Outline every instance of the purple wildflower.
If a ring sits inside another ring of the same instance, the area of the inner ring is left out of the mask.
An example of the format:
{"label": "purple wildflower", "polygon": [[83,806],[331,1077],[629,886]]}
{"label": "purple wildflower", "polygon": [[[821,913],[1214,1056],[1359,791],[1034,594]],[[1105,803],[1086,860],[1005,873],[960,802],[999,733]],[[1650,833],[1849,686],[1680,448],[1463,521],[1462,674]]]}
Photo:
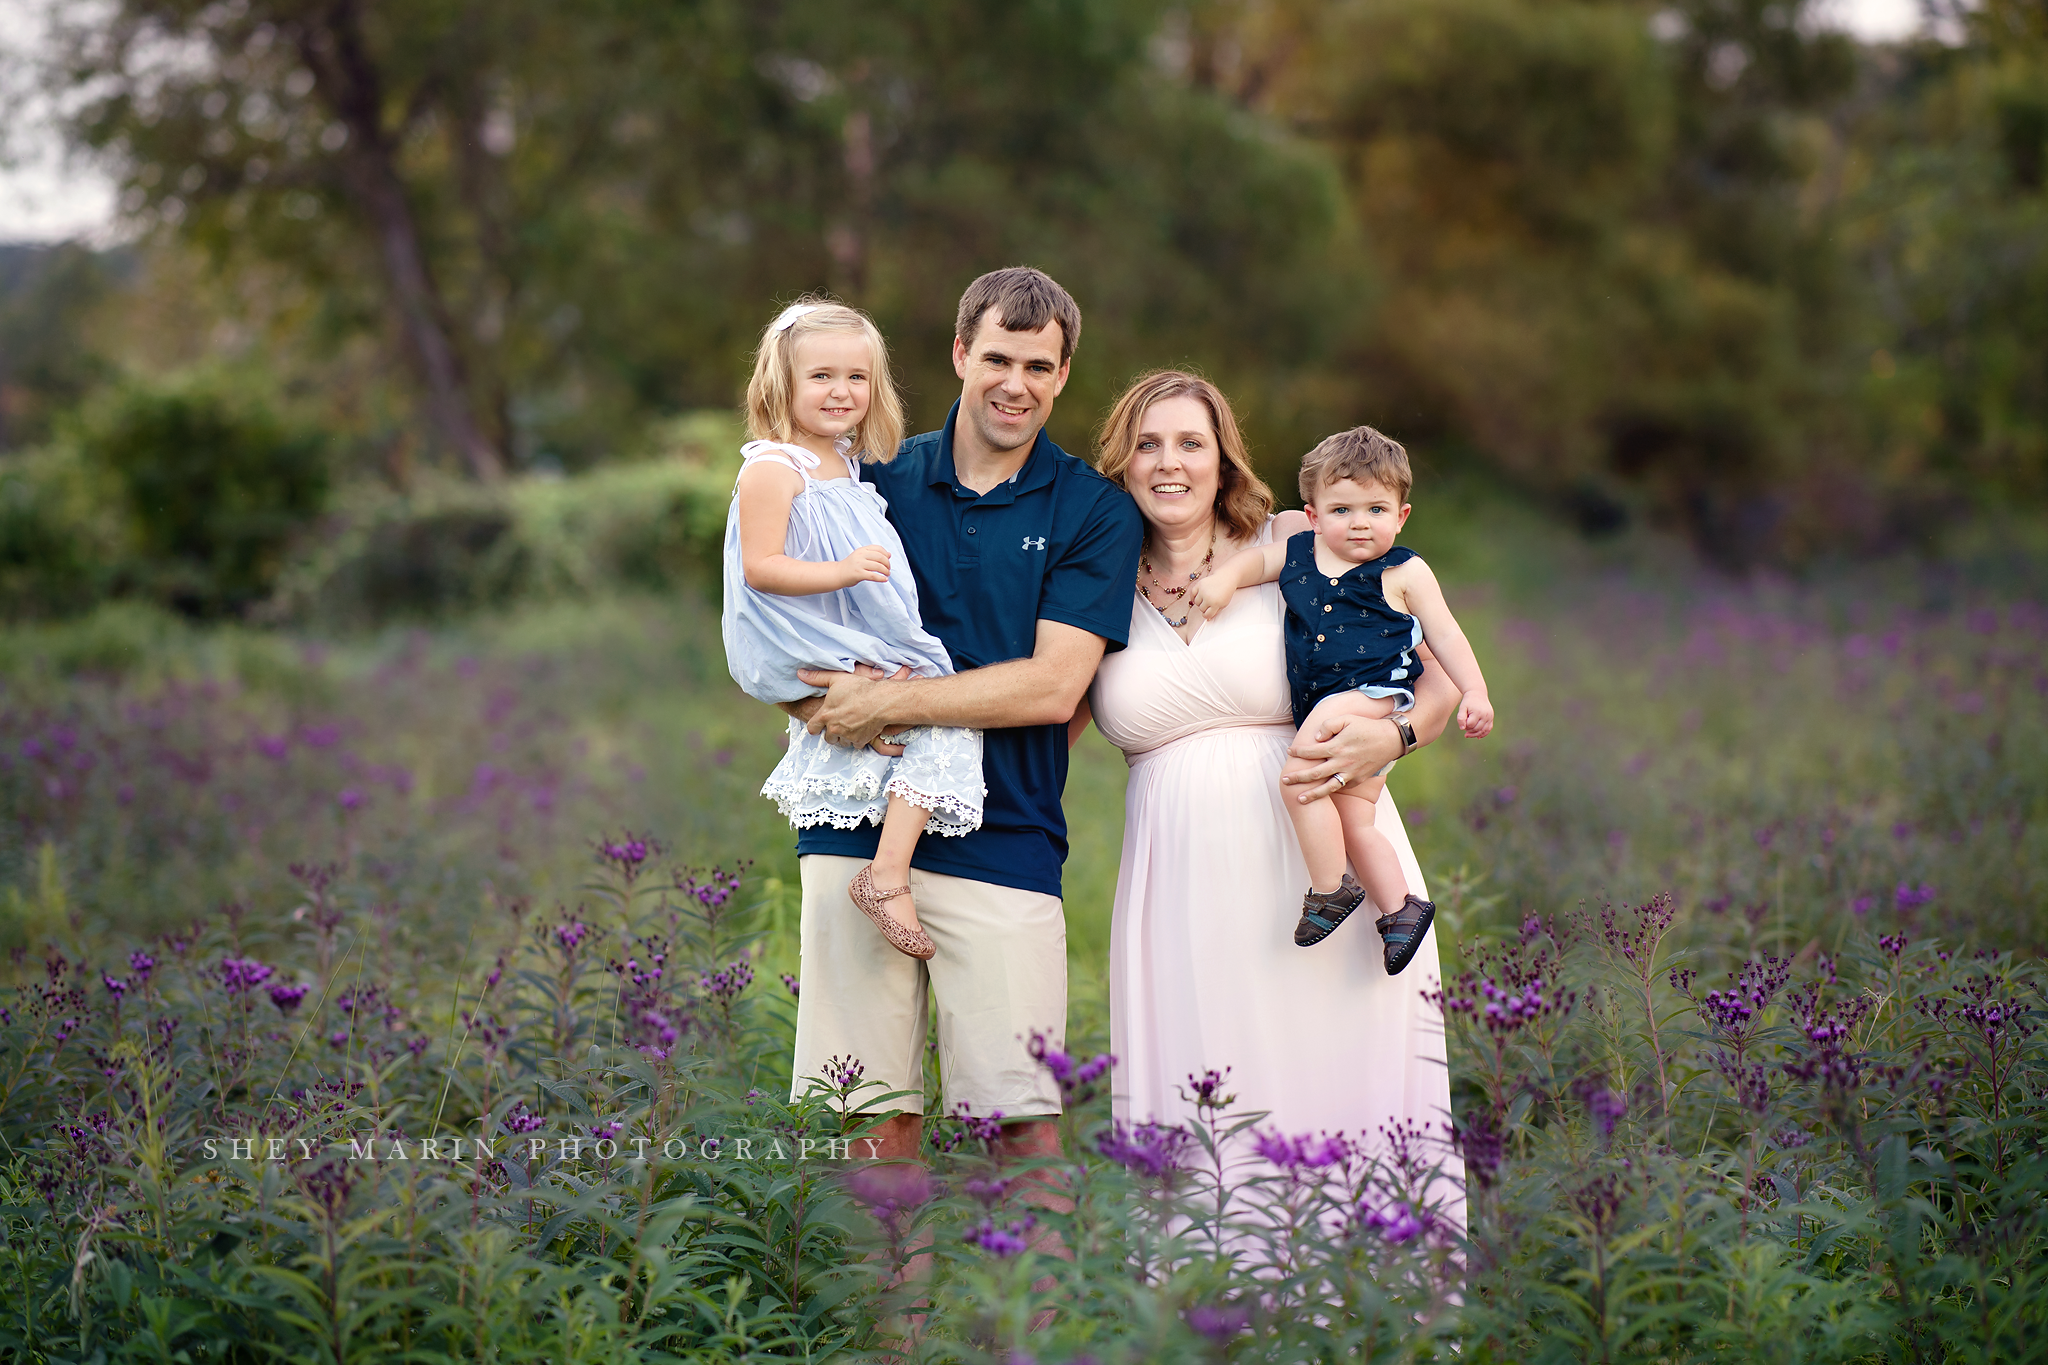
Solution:
{"label": "purple wildflower", "polygon": [[579,921],[567,921],[555,927],[554,936],[558,945],[566,951],[571,953],[575,952],[585,939],[590,931],[588,926]]}
{"label": "purple wildflower", "polygon": [[1236,1337],[1251,1324],[1251,1309],[1241,1303],[1227,1303],[1214,1305],[1198,1305],[1185,1311],[1184,1318],[1189,1328],[1220,1346]]}
{"label": "purple wildflower", "polygon": [[591,1136],[602,1141],[615,1139],[624,1127],[623,1121],[616,1119],[587,1127]]}
{"label": "purple wildflower", "polygon": [[271,986],[268,993],[272,1003],[282,1014],[289,1015],[297,1009],[310,989],[305,984],[280,984]]}
{"label": "purple wildflower", "polygon": [[1381,1208],[1373,1208],[1368,1201],[1362,1201],[1358,1207],[1354,1225],[1361,1231],[1376,1231],[1390,1245],[1403,1245],[1421,1238],[1434,1226],[1434,1214],[1428,1209],[1416,1210],[1404,1201],[1394,1201]]}
{"label": "purple wildflower", "polygon": [[800,997],[800,982],[798,977],[790,973],[782,973],[780,978],[782,983],[793,998]]}
{"label": "purple wildflower", "polygon": [[103,986],[118,1005],[130,988],[128,981],[103,972],[102,977]]}
{"label": "purple wildflower", "polygon": [[337,802],[344,811],[352,812],[360,808],[364,800],[362,792],[354,787],[345,787],[337,795]]}
{"label": "purple wildflower", "polygon": [[1894,893],[1894,902],[1896,910],[1903,912],[1915,910],[1931,902],[1935,897],[1936,893],[1934,888],[1923,883],[1912,887],[1904,880],[1897,884]]}
{"label": "purple wildflower", "polygon": [[504,1116],[503,1125],[507,1132],[514,1134],[527,1134],[538,1130],[545,1125],[545,1120],[539,1115],[531,1111],[523,1101],[517,1104]]}
{"label": "purple wildflower", "polygon": [[1468,1173],[1484,1188],[1490,1188],[1495,1182],[1505,1154],[1505,1138],[1496,1116],[1489,1107],[1482,1107],[1469,1112],[1465,1123],[1452,1126],[1452,1141],[1464,1159]]}
{"label": "purple wildflower", "polygon": [[274,969],[268,965],[254,959],[229,957],[223,959],[219,969],[223,985],[230,997],[253,991],[262,985],[273,975]]}
{"label": "purple wildflower", "polygon": [[1029,1235],[1036,1223],[1035,1217],[1028,1215],[1022,1219],[999,1228],[992,1218],[986,1219],[968,1232],[963,1240],[993,1256],[1004,1259],[1019,1255],[1030,1249]]}
{"label": "purple wildflower", "polygon": [[1185,1128],[1150,1122],[1128,1127],[1119,1121],[1114,1123],[1096,1137],[1098,1152],[1146,1178],[1164,1181],[1177,1173],[1194,1143],[1194,1135]]}
{"label": "purple wildflower", "polygon": [[146,983],[157,964],[156,959],[148,953],[139,950],[129,953],[129,964],[137,985]]}
{"label": "purple wildflower", "polygon": [[932,1187],[926,1168],[915,1163],[875,1163],[858,1166],[846,1179],[847,1190],[878,1217],[885,1219],[928,1202],[932,1195]]}
{"label": "purple wildflower", "polygon": [[1308,1172],[1345,1162],[1351,1156],[1351,1144],[1340,1135],[1323,1134],[1319,1137],[1306,1134],[1290,1137],[1277,1132],[1254,1135],[1254,1149],[1262,1158],[1297,1178]]}
{"label": "purple wildflower", "polygon": [[1074,1057],[1055,1046],[1051,1035],[1033,1029],[1026,1049],[1036,1062],[1053,1076],[1068,1106],[1084,1103],[1094,1097],[1096,1084],[1114,1065],[1115,1058],[1108,1054],[1099,1054],[1085,1063],[1076,1061]]}
{"label": "purple wildflower", "polygon": [[828,1059],[820,1071],[824,1078],[835,1090],[849,1094],[861,1085],[865,1066],[859,1059],[851,1057],[842,1059],[836,1055]]}
{"label": "purple wildflower", "polygon": [[704,992],[722,1005],[729,1005],[754,981],[754,970],[746,959],[740,959],[717,971],[701,974],[699,983]]}

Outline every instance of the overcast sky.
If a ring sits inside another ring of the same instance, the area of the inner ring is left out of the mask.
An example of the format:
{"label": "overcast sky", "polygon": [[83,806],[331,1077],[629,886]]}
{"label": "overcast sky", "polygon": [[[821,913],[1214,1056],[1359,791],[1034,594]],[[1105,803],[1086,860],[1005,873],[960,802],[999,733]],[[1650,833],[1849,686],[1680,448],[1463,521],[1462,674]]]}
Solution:
{"label": "overcast sky", "polygon": [[[53,137],[30,127],[9,129],[8,144],[0,149],[12,162],[0,164],[0,241],[50,241],[75,236],[100,237],[107,235],[114,213],[114,196],[107,180],[87,165],[66,162]],[[1921,23],[1919,0],[1822,0],[1829,21],[1870,40],[1894,39],[1913,33]],[[0,0],[0,48],[17,54],[32,49],[38,38],[38,0]],[[0,65],[0,80],[6,79],[6,68]]]}

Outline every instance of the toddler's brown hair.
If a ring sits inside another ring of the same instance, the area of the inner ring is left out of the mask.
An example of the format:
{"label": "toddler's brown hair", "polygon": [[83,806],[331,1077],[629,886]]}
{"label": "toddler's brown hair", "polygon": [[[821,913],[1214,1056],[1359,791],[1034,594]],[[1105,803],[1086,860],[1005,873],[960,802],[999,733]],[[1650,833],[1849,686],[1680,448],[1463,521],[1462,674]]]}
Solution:
{"label": "toddler's brown hair", "polygon": [[1397,502],[1406,503],[1414,480],[1405,447],[1370,426],[1360,426],[1327,437],[1303,458],[1298,485],[1304,503],[1313,503],[1319,490],[1331,483],[1346,479],[1362,484],[1378,482],[1395,494]]}

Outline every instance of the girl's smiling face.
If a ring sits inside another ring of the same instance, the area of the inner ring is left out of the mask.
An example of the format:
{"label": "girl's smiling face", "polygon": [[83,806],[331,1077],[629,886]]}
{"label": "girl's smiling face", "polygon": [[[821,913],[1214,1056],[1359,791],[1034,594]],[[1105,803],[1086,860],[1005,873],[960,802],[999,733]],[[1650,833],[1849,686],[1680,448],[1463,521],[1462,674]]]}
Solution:
{"label": "girl's smiling face", "polygon": [[1336,479],[1322,486],[1307,511],[1311,527],[1325,548],[1341,560],[1356,564],[1376,559],[1390,551],[1411,510],[1378,480],[1364,484],[1350,479]]}
{"label": "girl's smiling face", "polygon": [[867,414],[871,396],[872,355],[865,337],[851,332],[813,332],[797,338],[792,357],[793,380],[790,412],[797,427],[805,434],[831,441],[857,427]]}

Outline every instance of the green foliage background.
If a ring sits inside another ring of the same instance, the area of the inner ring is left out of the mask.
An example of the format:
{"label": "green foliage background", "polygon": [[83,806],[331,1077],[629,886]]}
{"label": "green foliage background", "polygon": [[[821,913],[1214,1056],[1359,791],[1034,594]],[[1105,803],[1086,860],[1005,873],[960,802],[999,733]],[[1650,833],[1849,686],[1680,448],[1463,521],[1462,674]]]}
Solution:
{"label": "green foliage background", "polygon": [[[1967,515],[2037,509],[2048,486],[2048,314],[2042,310],[2048,42],[2037,6],[1994,0],[1958,16],[1951,40],[1864,47],[1816,25],[1811,4],[1755,0],[1335,0],[1030,0],[995,8],[906,0],[843,9],[809,2],[344,4],[330,9],[125,0],[107,15],[52,1],[53,44],[11,75],[65,95],[71,136],[121,178],[132,248],[14,252],[0,262],[0,443],[18,451],[59,439],[65,414],[101,385],[225,371],[328,440],[337,487],[376,482],[405,496],[454,462],[421,414],[422,379],[363,180],[367,165],[394,178],[478,425],[519,470],[576,468],[648,452],[677,413],[731,407],[761,323],[788,296],[825,288],[873,311],[890,337],[916,425],[936,423],[954,390],[945,354],[958,290],[985,268],[1029,260],[1068,284],[1087,316],[1074,378],[1051,427],[1074,450],[1128,376],[1157,364],[1196,364],[1234,395],[1273,483],[1329,429],[1368,420],[1411,442],[1432,472],[1472,469],[1595,534],[1638,520],[1672,528],[1728,567],[1934,545]],[[371,79],[368,107],[338,103],[323,55],[347,41]]]}

